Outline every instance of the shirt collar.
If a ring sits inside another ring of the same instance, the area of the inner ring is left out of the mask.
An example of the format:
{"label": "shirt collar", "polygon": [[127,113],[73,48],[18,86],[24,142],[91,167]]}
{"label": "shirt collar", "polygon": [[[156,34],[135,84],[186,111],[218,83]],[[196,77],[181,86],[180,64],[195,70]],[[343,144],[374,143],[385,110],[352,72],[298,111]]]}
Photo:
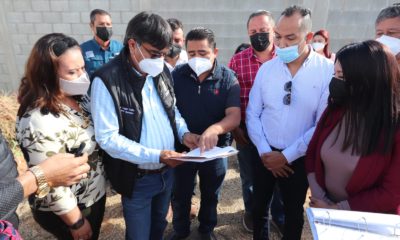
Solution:
{"label": "shirt collar", "polygon": [[[267,60],[263,62],[259,60],[255,53],[253,48],[251,46],[247,49],[243,51],[248,51],[244,53],[247,54],[248,59],[249,58],[253,58],[258,62],[262,64],[267,61],[269,60]],[[273,46],[270,54],[271,60],[275,55],[275,45],[271,43],[269,43]]]}
{"label": "shirt collar", "polygon": [[111,47],[112,42],[110,39],[110,43],[107,49],[104,50],[98,43],[95,39],[94,37],[92,40],[92,41],[95,46],[100,50],[105,51],[109,51]]}
{"label": "shirt collar", "polygon": [[[205,79],[207,81],[217,80],[221,78],[222,78],[222,65],[219,64],[217,60],[218,59],[215,59],[214,64],[210,73]],[[196,79],[198,79],[197,75],[195,73],[187,63],[187,65],[186,74],[191,76],[192,77]]]}

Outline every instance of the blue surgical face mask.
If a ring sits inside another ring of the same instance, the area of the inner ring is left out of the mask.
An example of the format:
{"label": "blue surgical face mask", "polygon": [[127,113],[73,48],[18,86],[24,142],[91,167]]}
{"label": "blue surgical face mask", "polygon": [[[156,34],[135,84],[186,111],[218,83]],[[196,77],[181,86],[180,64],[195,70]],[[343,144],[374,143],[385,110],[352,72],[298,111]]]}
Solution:
{"label": "blue surgical face mask", "polygon": [[285,63],[289,63],[294,61],[295,60],[300,56],[299,51],[299,44],[291,46],[284,48],[278,48],[280,47],[276,46],[276,53],[279,58]]}

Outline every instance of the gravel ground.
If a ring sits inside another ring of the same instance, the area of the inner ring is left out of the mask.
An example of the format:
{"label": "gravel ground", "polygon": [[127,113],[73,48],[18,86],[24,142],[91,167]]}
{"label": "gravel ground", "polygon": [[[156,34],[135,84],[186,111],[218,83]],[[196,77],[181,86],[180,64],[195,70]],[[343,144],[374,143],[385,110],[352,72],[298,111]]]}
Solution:
{"label": "gravel ground", "polygon": [[[221,200],[218,206],[218,225],[215,230],[216,236],[222,240],[251,240],[251,234],[247,233],[242,226],[241,219],[243,212],[243,203],[241,193],[241,184],[236,157],[229,160],[229,168],[225,180],[221,195]],[[122,208],[119,195],[107,196],[106,211],[101,231],[100,238],[105,240],[114,239],[112,240],[124,239],[125,226],[122,215]],[[53,239],[55,238],[39,227],[33,219],[27,202],[20,205],[18,211],[21,222],[19,230],[24,239]],[[312,239],[308,223],[306,220],[304,227],[302,239]],[[192,235],[187,239],[197,239],[197,230],[198,222],[195,218],[192,225]],[[165,234],[171,233],[172,229],[171,219],[167,219],[169,223]],[[277,233],[271,232],[271,240],[279,239]],[[193,202],[198,206],[200,200],[194,196]],[[199,196],[198,192],[195,196]]]}

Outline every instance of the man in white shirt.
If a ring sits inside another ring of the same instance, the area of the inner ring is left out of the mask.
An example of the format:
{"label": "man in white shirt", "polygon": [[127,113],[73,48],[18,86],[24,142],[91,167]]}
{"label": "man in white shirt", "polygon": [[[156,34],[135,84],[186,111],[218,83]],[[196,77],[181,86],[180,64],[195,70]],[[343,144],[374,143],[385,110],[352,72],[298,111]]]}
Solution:
{"label": "man in white shirt", "polygon": [[312,38],[311,25],[311,11],[298,6],[291,6],[283,11],[274,30],[275,34],[274,41],[277,57],[263,64],[259,70],[249,96],[249,102],[246,112],[246,123],[250,139],[256,146],[262,161],[256,163],[254,170],[254,211],[253,217],[254,223],[253,239],[268,239],[268,234],[263,229],[266,217],[266,209],[271,198],[275,184],[279,184],[285,211],[285,222],[283,239],[300,239],[304,222],[303,215],[303,206],[308,185],[304,164],[304,156],[318,120],[326,107],[329,93],[328,88],[333,72],[333,63],[329,60],[314,52],[307,42]]}
{"label": "man in white shirt", "polygon": [[375,26],[376,40],[387,46],[396,57],[398,63],[400,66],[400,4],[398,3],[392,5],[381,10],[381,12],[379,13],[375,22]]}
{"label": "man in white shirt", "polygon": [[183,25],[181,21],[175,18],[170,18],[166,20],[169,24],[172,30],[172,43],[173,43],[168,54],[166,55],[165,60],[167,66],[170,71],[171,73],[177,65],[188,63],[188,59],[187,52],[183,49],[185,40],[184,35],[183,29]]}

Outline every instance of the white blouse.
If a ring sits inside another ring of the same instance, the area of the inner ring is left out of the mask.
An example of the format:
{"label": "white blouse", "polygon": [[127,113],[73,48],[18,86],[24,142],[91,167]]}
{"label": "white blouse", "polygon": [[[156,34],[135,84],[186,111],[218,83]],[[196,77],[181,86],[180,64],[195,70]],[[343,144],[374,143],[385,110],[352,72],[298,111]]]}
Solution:
{"label": "white blouse", "polygon": [[46,114],[42,114],[39,107],[26,112],[21,118],[17,120],[17,139],[30,166],[38,164],[54,154],[67,152],[67,148],[70,149],[78,148],[83,141],[86,145],[83,152],[89,154],[89,164],[91,168],[86,179],[81,180],[80,182],[69,187],[54,187],[46,197],[42,199],[35,198],[31,206],[34,210],[51,211],[58,215],[62,215],[67,213],[73,209],[77,204],[89,207],[105,195],[105,175],[101,158],[99,157],[97,144],[95,140],[93,125],[88,108],[89,102],[87,98],[83,98],[79,103],[84,113],[78,112],[65,105],[62,106],[66,114],[60,113],[58,117],[50,113]]}

